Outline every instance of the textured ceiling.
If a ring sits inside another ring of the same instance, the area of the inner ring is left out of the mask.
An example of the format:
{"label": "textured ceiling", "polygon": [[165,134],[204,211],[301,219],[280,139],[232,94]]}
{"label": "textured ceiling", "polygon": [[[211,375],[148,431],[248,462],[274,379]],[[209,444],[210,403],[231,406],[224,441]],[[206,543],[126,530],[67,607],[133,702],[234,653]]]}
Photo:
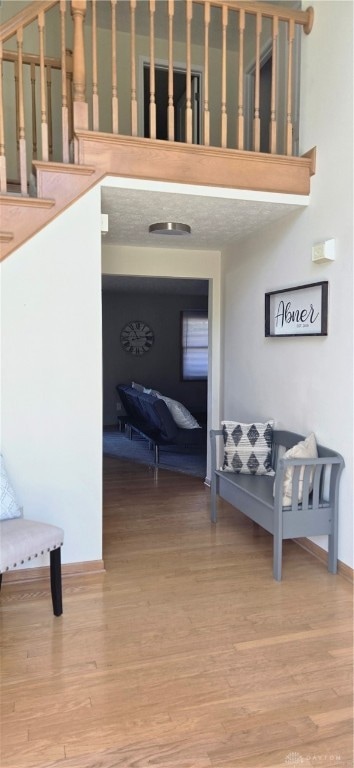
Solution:
{"label": "textured ceiling", "polygon": [[[236,241],[255,231],[299,210],[299,203],[290,204],[282,202],[275,202],[240,199],[231,199],[193,194],[182,194],[163,191],[153,191],[102,186],[102,213],[108,214],[109,232],[102,237],[103,245],[129,245],[159,248],[187,248],[193,250],[221,250],[228,244]],[[180,236],[149,234],[149,224],[169,221],[185,223],[191,225],[192,235]]]}

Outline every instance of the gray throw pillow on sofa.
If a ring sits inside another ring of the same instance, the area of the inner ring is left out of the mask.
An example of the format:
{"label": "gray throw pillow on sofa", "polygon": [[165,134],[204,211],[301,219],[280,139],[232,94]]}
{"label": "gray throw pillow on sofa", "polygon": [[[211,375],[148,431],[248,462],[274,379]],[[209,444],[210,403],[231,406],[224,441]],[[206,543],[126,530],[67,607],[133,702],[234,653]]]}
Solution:
{"label": "gray throw pillow on sofa", "polygon": [[157,394],[158,397],[164,401],[169,409],[172,416],[177,425],[181,428],[186,429],[192,429],[201,428],[198,422],[184,405],[177,401],[173,399],[163,395]]}

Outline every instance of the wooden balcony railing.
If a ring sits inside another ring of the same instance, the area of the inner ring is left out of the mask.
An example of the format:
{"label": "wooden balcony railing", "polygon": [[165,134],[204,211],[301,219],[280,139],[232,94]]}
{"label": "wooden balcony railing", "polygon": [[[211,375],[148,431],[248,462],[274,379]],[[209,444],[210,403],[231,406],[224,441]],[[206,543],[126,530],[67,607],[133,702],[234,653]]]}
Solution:
{"label": "wooden balcony railing", "polygon": [[232,149],[290,155],[297,154],[299,49],[301,32],[310,33],[313,21],[313,10],[301,11],[263,3],[213,0],[76,0],[38,0],[0,26],[0,194],[8,191],[8,179],[17,179],[22,195],[28,194],[28,176],[33,160],[75,161],[75,130],[85,130],[199,144]]}

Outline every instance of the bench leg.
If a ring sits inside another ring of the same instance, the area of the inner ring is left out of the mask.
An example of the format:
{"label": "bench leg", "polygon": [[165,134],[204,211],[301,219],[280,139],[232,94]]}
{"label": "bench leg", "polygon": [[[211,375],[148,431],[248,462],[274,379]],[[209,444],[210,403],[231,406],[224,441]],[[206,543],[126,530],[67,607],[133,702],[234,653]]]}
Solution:
{"label": "bench leg", "polygon": [[281,581],[282,577],[282,540],[281,536],[274,534],[273,539],[273,575],[275,580]]}
{"label": "bench leg", "polygon": [[328,537],[328,571],[331,573],[336,574],[338,565],[338,523],[335,515],[334,518],[332,532]]}
{"label": "bench leg", "polygon": [[59,616],[63,613],[62,606],[62,592],[61,569],[61,548],[59,547],[50,552],[50,572],[51,590],[53,609],[54,616]]}
{"label": "bench leg", "polygon": [[211,520],[214,524],[215,523],[217,522],[217,493],[216,478],[214,478],[211,482]]}

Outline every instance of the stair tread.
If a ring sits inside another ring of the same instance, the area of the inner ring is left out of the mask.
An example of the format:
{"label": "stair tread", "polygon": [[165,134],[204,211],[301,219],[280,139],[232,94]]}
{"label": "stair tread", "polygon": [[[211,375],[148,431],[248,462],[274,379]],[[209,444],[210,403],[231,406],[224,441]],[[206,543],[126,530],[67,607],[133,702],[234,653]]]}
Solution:
{"label": "stair tread", "polygon": [[64,163],[48,161],[33,161],[33,165],[36,169],[36,171],[47,172],[55,171],[61,173],[74,173],[78,175],[92,175],[96,170],[95,166],[87,165],[81,165],[69,163]]}

